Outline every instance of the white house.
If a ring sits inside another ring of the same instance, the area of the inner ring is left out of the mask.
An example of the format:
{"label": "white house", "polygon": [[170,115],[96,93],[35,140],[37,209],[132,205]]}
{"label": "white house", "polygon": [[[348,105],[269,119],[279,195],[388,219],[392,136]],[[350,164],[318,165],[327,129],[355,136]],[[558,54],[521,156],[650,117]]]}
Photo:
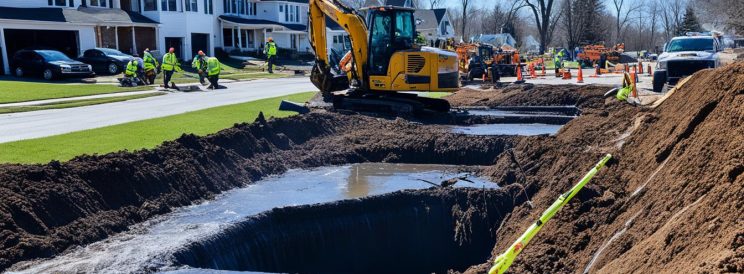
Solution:
{"label": "white house", "polygon": [[[146,48],[163,52],[172,46],[180,59],[190,60],[200,49],[213,56],[217,46],[229,51],[260,51],[268,37],[272,37],[280,49],[301,52],[311,52],[307,28],[308,0],[0,0],[0,45],[2,53],[0,63],[5,72],[11,71],[7,61],[17,50],[28,47],[47,47],[59,50],[71,57],[77,57],[85,50],[96,47],[115,48],[127,53],[141,53]],[[348,36],[340,26],[327,20],[327,46],[342,51],[348,50]]]}
{"label": "white house", "polygon": [[10,67],[8,61],[17,50],[29,47],[41,47],[57,49],[72,57],[77,57],[85,50],[96,47],[105,47],[116,48],[126,52],[131,52],[136,49],[140,50],[146,47],[155,48],[157,41],[158,22],[128,9],[122,9],[121,4],[132,0],[3,0],[0,4],[0,45],[2,54],[0,56],[1,72],[10,73]]}

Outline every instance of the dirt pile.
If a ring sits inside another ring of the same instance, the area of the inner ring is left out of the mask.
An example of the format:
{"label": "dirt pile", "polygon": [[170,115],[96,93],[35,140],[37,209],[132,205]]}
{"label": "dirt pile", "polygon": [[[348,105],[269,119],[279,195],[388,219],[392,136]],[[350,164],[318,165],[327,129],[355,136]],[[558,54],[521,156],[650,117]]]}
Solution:
{"label": "dirt pile", "polygon": [[[489,171],[494,178],[507,182],[526,183],[535,192],[532,198],[536,208],[517,207],[498,232],[499,238],[512,240],[498,242],[492,253],[494,257],[504,250],[557,196],[568,188],[605,153],[612,153],[616,158],[579,196],[577,200],[567,205],[518,258],[511,270],[516,273],[594,272],[611,273],[652,272],[678,273],[683,272],[744,272],[744,220],[741,213],[744,203],[744,110],[744,64],[740,62],[720,69],[700,71],[657,109],[635,108],[612,101],[590,96],[585,103],[596,107],[565,126],[553,140],[543,140],[539,143],[525,138],[514,148],[514,156],[503,154]],[[485,271],[491,264],[487,263],[472,268],[467,272],[478,273]]]}
{"label": "dirt pile", "polygon": [[101,156],[82,156],[65,163],[53,162],[46,165],[0,165],[0,251],[0,270],[18,261],[52,256],[70,247],[102,239],[114,233],[126,230],[127,226],[230,189],[247,184],[266,175],[280,173],[290,168],[297,168],[363,162],[457,163],[475,165],[491,165],[495,157],[511,144],[512,138],[465,136],[451,134],[435,126],[425,126],[404,121],[369,117],[357,115],[314,114],[240,125],[207,137],[185,136],[151,150],[113,153]]}

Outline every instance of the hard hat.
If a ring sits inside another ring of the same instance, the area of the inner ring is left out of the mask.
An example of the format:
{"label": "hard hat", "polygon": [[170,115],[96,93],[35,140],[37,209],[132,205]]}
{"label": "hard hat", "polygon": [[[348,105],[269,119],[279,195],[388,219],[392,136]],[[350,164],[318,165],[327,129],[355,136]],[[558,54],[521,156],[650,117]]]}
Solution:
{"label": "hard hat", "polygon": [[169,50],[170,53],[173,53],[175,50],[175,48],[171,47]]}
{"label": "hard hat", "polygon": [[273,42],[273,38],[271,37],[269,37],[268,40],[269,42]]}
{"label": "hard hat", "polygon": [[150,51],[149,48],[147,48],[143,51],[145,52],[149,52]]}

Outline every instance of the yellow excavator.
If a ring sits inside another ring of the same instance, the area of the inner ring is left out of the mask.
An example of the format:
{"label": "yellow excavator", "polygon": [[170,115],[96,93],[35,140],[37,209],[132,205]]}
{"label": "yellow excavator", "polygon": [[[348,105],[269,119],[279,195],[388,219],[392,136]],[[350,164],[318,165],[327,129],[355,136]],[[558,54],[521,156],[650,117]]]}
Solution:
{"label": "yellow excavator", "polygon": [[[406,113],[428,110],[443,112],[449,111],[450,105],[446,100],[423,97],[405,91],[428,92],[454,92],[460,87],[458,71],[457,55],[453,52],[416,45],[416,21],[413,9],[389,6],[368,8],[358,11],[337,0],[309,0],[309,11],[310,43],[314,50],[316,62],[311,72],[311,81],[322,93],[324,101],[333,103],[335,108],[385,112]],[[351,49],[338,66],[341,70],[333,70],[327,47],[326,30],[326,18],[336,22],[349,34]]]}

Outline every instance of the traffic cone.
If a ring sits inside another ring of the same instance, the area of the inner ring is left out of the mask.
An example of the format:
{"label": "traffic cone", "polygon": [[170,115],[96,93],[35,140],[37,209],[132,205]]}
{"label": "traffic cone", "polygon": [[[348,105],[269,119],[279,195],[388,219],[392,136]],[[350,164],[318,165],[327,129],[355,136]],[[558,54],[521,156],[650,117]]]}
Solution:
{"label": "traffic cone", "polygon": [[487,73],[483,73],[482,80],[484,83],[486,82],[487,78]]}
{"label": "traffic cone", "polygon": [[583,80],[583,73],[581,67],[579,67],[578,72],[577,79],[577,83],[581,83],[585,82]]}
{"label": "traffic cone", "polygon": [[648,64],[647,67],[647,72],[649,76],[652,76],[653,74],[652,69],[650,64]]}
{"label": "traffic cone", "polygon": [[534,63],[531,63],[530,66],[530,76],[532,79],[536,79],[538,78],[537,75]]}
{"label": "traffic cone", "polygon": [[542,71],[542,75],[540,76],[546,76],[546,67],[544,61],[545,60],[541,58]]}
{"label": "traffic cone", "polygon": [[640,74],[643,74],[644,73],[643,70],[643,66],[642,61],[639,60],[638,63],[638,71],[639,69],[638,73]]}
{"label": "traffic cone", "polygon": [[594,74],[588,77],[593,78],[597,78],[599,77],[600,69],[598,64],[594,66],[595,70],[594,69]]}
{"label": "traffic cone", "polygon": [[632,93],[631,91],[632,97],[633,97],[637,98],[637,91],[636,87],[637,75],[635,71],[633,72],[631,72],[631,77]]}
{"label": "traffic cone", "polygon": [[523,81],[523,78],[521,69],[519,65],[516,66],[517,81]]}

